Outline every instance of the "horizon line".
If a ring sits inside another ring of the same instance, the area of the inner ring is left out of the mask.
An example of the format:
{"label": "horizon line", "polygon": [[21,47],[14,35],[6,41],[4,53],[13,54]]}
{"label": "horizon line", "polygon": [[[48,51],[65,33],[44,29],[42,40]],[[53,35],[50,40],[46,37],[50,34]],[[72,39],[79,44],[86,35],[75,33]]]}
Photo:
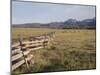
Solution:
{"label": "horizon line", "polygon": [[21,23],[12,23],[12,25],[16,25],[23,24],[29,24],[33,23],[40,24],[45,24],[56,23],[63,22],[67,21],[71,19],[78,21],[82,21],[88,19],[93,19],[97,17],[95,15],[95,17],[83,19],[84,20],[78,20],[74,18],[70,18],[64,21],[54,21],[46,23],[34,22]]}

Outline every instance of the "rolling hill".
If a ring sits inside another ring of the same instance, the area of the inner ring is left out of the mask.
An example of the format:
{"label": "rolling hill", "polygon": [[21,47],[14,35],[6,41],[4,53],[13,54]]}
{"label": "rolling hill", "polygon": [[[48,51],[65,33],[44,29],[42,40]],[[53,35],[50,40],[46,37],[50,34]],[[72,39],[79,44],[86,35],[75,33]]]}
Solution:
{"label": "rolling hill", "polygon": [[75,19],[69,19],[63,22],[53,22],[45,24],[37,23],[32,23],[18,24],[13,24],[12,27],[21,28],[61,28],[65,29],[69,28],[74,29],[72,28],[79,29],[77,28],[81,29],[81,28],[85,29],[83,28],[88,29],[95,29],[96,27],[96,19],[94,16],[94,18],[82,20],[83,21],[79,21]]}

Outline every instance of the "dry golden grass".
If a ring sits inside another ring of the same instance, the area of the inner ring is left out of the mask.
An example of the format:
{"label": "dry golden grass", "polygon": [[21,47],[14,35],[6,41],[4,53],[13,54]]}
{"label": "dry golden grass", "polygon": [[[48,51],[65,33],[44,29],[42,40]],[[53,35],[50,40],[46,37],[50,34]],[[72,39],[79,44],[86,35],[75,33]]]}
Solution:
{"label": "dry golden grass", "polygon": [[[23,38],[27,38],[31,35],[32,36],[34,36],[50,32],[55,31],[55,36],[53,41],[50,42],[52,43],[50,47],[51,48],[42,49],[34,51],[30,54],[33,54],[34,55],[34,59],[35,63],[32,67],[30,71],[32,73],[40,72],[44,72],[61,71],[77,70],[94,69],[96,68],[96,48],[95,44],[96,44],[95,30],[75,29],[51,29],[35,28],[13,28],[12,31],[12,39],[16,39],[19,37],[16,35],[21,34]],[[28,73],[24,70],[26,69],[23,69],[19,71],[19,69],[18,69],[14,72],[19,72],[19,73],[23,72],[24,73]]]}

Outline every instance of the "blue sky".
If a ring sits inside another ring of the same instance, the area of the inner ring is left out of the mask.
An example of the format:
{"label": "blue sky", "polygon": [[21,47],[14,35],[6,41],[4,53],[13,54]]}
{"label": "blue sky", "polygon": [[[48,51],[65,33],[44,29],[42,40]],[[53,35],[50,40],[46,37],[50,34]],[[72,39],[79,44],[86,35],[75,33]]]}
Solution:
{"label": "blue sky", "polygon": [[16,24],[31,23],[46,23],[64,21],[71,18],[79,20],[81,20],[95,17],[95,6],[88,6],[78,5],[58,4],[41,3],[31,2],[23,2],[13,1],[12,4],[12,24]]}

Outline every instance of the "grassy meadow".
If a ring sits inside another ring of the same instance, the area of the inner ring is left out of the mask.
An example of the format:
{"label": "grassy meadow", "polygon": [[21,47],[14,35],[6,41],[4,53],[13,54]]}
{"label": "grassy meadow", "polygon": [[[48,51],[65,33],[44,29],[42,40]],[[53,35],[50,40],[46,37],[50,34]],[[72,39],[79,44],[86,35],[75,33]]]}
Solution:
{"label": "grassy meadow", "polygon": [[23,64],[23,66],[19,68],[12,72],[15,74],[16,73],[34,73],[43,72],[66,71],[80,70],[95,69],[96,67],[96,39],[95,28],[94,30],[80,29],[55,29],[39,28],[12,28],[12,42],[16,42],[18,38],[19,33],[23,38],[27,38],[31,36],[35,36],[40,35],[54,31],[55,32],[55,36],[53,41],[51,41],[51,43],[50,48],[41,49],[31,52],[34,56],[33,60],[35,61],[34,65],[31,65],[31,67],[30,72],[27,72],[27,70]]}

